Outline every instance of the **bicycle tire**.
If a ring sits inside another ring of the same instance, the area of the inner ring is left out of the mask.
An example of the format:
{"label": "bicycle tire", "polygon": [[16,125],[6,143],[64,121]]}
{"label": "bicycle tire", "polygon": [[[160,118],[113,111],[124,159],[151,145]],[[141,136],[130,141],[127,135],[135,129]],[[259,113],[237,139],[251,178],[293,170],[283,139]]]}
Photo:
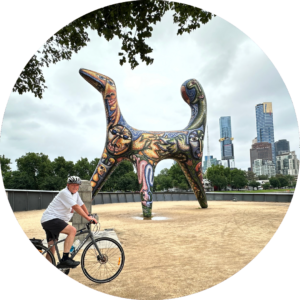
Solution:
{"label": "bicycle tire", "polygon": [[[47,247],[43,245],[39,245],[37,249],[38,249],[39,252],[43,254],[46,259],[47,252],[48,253],[49,253],[51,259],[51,263],[55,266],[56,266],[56,261],[54,256],[50,250],[47,250],[48,248]],[[69,274],[70,270],[71,269],[58,269],[62,272],[67,275]],[[45,250],[47,251],[44,253],[43,253]]]}
{"label": "bicycle tire", "polygon": [[125,256],[124,251],[122,247],[118,242],[113,239],[106,237],[102,237],[94,240],[103,256],[102,260],[100,259],[96,249],[93,242],[89,243],[84,250],[81,259],[81,267],[84,274],[88,279],[94,282],[99,283],[106,283],[114,279],[119,275],[123,268],[125,261]]}
{"label": "bicycle tire", "polygon": [[[55,267],[56,265],[55,259],[51,251],[50,250],[49,251],[47,247],[43,245],[39,245],[38,248],[37,248],[40,253],[42,253],[46,260],[46,256],[48,253],[51,259],[51,262]],[[44,252],[45,251],[47,252]]]}

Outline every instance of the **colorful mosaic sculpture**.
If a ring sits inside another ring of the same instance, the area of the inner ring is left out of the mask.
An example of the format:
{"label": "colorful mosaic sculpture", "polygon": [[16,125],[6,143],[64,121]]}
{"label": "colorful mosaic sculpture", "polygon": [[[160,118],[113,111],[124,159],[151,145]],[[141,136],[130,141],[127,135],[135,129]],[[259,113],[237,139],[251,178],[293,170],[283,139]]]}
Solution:
{"label": "colorful mosaic sculpture", "polygon": [[107,129],[106,144],[101,158],[91,178],[91,184],[93,189],[92,194],[93,199],[100,190],[113,171],[122,160],[128,160],[132,162],[136,168],[140,187],[140,193],[143,212],[144,217],[151,217],[152,213],[153,187],[154,174],[156,165],[163,159],[172,159],[178,162],[197,198],[199,203],[202,208],[207,208],[207,202],[205,192],[203,187],[202,168],[203,143],[205,131],[207,107],[205,94],[201,86],[197,80],[191,79],[184,82],[181,87],[181,94],[183,99],[191,108],[191,117],[189,123],[183,130],[171,131],[148,131],[138,130],[130,126],[125,120],[121,112],[118,104],[116,87],[114,82],[111,78],[93,71],[84,69],[80,69],[79,73],[85,79],[102,94],[106,111]]}

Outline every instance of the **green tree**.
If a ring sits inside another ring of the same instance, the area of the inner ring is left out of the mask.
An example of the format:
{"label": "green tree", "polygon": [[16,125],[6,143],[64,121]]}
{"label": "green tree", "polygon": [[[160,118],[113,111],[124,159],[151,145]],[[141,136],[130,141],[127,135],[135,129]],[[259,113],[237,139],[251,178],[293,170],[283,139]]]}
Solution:
{"label": "green tree", "polygon": [[130,172],[125,174],[117,180],[117,189],[125,192],[126,191],[135,191],[139,190],[139,187],[137,174],[132,171]]}
{"label": "green tree", "polygon": [[212,184],[218,188],[218,190],[222,190],[223,188],[225,189],[227,185],[227,180],[225,176],[223,175],[219,175],[217,174],[213,176],[212,179],[210,179]]}
{"label": "green tree", "polygon": [[184,181],[182,182],[178,185],[179,189],[184,190],[188,190],[189,189],[189,185],[185,182]]}
{"label": "green tree", "polygon": [[250,171],[246,171],[246,177],[248,181],[255,181],[257,178],[256,174],[254,172]]}
{"label": "green tree", "polygon": [[35,190],[36,188],[35,182],[33,177],[28,176],[28,174],[24,172],[16,171],[13,171],[5,173],[3,180],[4,185],[5,189],[22,189]]}
{"label": "green tree", "polygon": [[289,182],[285,176],[281,176],[283,177],[278,177],[278,179],[280,183],[280,187],[285,187],[289,185]]}
{"label": "green tree", "polygon": [[250,181],[248,184],[248,186],[252,186],[253,188],[256,187],[256,189],[259,185],[260,187],[260,183],[254,180]]}
{"label": "green tree", "polygon": [[244,171],[240,169],[235,169],[231,170],[231,182],[232,186],[233,186],[238,189],[238,190],[246,185],[247,185],[248,182],[246,174],[246,171]]}
{"label": "green tree", "polygon": [[154,184],[156,185],[155,190],[155,191],[159,191],[168,190],[168,189],[173,187],[173,180],[169,173],[169,169],[165,168],[161,170],[161,171],[154,179]]}
{"label": "green tree", "polygon": [[181,189],[187,189],[189,188],[189,184],[180,166],[177,162],[174,162],[174,163],[171,167],[168,172],[168,177],[169,175],[172,181],[172,187],[177,187]]}
{"label": "green tree", "polygon": [[11,171],[10,164],[11,164],[11,160],[8,158],[7,158],[3,155],[1,156],[0,154],[0,161],[1,169],[2,177],[3,177],[5,173]]}
{"label": "green tree", "polygon": [[169,169],[167,168],[165,168],[161,170],[159,174],[160,175],[167,176],[171,175],[169,173]]}
{"label": "green tree", "polygon": [[266,175],[258,175],[258,180],[267,180],[268,178],[268,176]]}
{"label": "green tree", "polygon": [[212,166],[208,168],[206,174],[207,178],[211,183],[212,186],[216,186],[220,191],[222,188],[226,188],[227,185],[231,183],[231,175],[230,168],[225,168],[224,166],[220,165],[212,165]]}
{"label": "green tree", "polygon": [[76,162],[74,166],[74,170],[76,175],[80,177],[81,179],[86,180],[90,180],[92,173],[91,169],[90,164],[87,158],[82,158]]}
{"label": "green tree", "polygon": [[237,176],[234,176],[232,181],[232,185],[239,190],[240,188],[245,187],[246,184],[247,186],[247,180],[244,176],[240,175],[235,175]]}
{"label": "green tree", "polygon": [[298,182],[294,181],[291,183],[291,187],[294,187],[295,188],[297,183]]}
{"label": "green tree", "polygon": [[158,22],[160,22],[165,13],[171,9],[173,12],[173,23],[178,25],[177,35],[181,35],[185,32],[188,33],[200,27],[201,24],[206,24],[214,15],[201,9],[191,6],[175,2],[162,1],[156,0],[150,0],[146,1],[134,1],[115,4],[94,11],[75,20],[57,32],[45,42],[43,46],[42,50],[32,57],[21,73],[12,91],[22,94],[29,91],[33,93],[37,97],[42,98],[43,91],[47,88],[43,72],[43,67],[47,67],[62,60],[70,60],[73,53],[77,53],[90,42],[88,30],[96,30],[99,36],[104,38],[108,41],[112,40],[114,37],[118,37],[122,42],[121,50],[118,54],[120,58],[120,64],[122,65],[128,61],[132,69],[138,66],[137,57],[148,65],[153,63],[154,59],[148,55],[154,50],[146,44],[146,40],[152,36],[153,26]]}
{"label": "green tree", "polygon": [[270,188],[270,184],[271,183],[267,182],[262,185],[262,186],[264,190],[268,190]]}
{"label": "green tree", "polygon": [[113,191],[119,190],[121,189],[118,184],[120,178],[122,178],[126,174],[134,171],[134,169],[132,163],[126,160],[123,160],[117,167],[103,186],[102,191],[110,191],[115,190]]}
{"label": "green tree", "polygon": [[68,177],[74,175],[75,173],[74,163],[71,161],[66,161],[64,157],[60,156],[56,158],[55,158],[53,162],[52,163],[52,167],[55,175],[65,180],[65,183]]}
{"label": "green tree", "polygon": [[291,187],[295,186],[295,180],[294,176],[290,175],[286,175],[285,178],[286,178],[288,182],[288,186]]}
{"label": "green tree", "polygon": [[66,187],[67,183],[67,178],[62,178],[58,176],[54,175],[53,176],[49,176],[44,178],[44,181],[40,184],[39,189],[42,190],[61,190]]}
{"label": "green tree", "polygon": [[271,186],[275,188],[278,187],[276,188],[280,188],[280,183],[279,179],[275,177],[271,177],[269,180]]}
{"label": "green tree", "polygon": [[[24,188],[28,189],[32,189],[39,190],[42,183],[46,177],[53,175],[53,170],[51,162],[47,155],[45,155],[42,153],[32,153],[30,152],[25,155],[17,159],[16,160],[18,171],[23,174],[17,176],[28,176],[28,182],[30,182],[30,186]],[[16,176],[17,172],[12,175]]]}

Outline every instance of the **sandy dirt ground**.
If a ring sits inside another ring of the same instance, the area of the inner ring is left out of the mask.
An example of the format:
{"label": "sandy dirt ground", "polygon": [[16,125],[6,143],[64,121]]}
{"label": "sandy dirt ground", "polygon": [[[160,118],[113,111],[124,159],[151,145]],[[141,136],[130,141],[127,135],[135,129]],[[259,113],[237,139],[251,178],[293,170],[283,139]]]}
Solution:
{"label": "sandy dirt ground", "polygon": [[[289,207],[289,203],[272,203],[217,201],[209,201],[207,209],[201,209],[196,201],[171,201],[167,202],[157,202],[153,204],[154,217],[158,220],[142,220],[141,215],[141,205],[137,203],[131,203],[96,205],[92,207],[92,212],[98,214],[102,230],[113,227],[125,251],[125,267],[115,280],[105,284],[96,284],[86,278],[81,270],[80,266],[70,272],[69,276],[75,280],[95,290],[119,297],[144,300],[177,298],[199,292],[209,288],[225,280],[246,266],[265,246],[270,240],[281,223]],[[45,238],[45,234],[39,222],[44,209],[39,211],[16,212],[15,216],[28,237]],[[81,257],[75,256],[76,261]]]}

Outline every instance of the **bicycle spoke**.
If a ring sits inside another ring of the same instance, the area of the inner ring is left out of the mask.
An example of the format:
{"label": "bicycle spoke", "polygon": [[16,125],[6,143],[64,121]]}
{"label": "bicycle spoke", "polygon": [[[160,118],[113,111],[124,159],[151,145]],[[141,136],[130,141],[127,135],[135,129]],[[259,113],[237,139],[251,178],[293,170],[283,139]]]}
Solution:
{"label": "bicycle spoke", "polygon": [[109,281],[116,277],[121,271],[123,267],[124,263],[124,254],[123,250],[120,245],[113,240],[109,238],[99,238],[95,240],[95,241],[99,250],[101,254],[99,254],[96,248],[92,242],[87,247],[83,255],[82,264],[82,268],[85,275],[91,280],[100,283]]}

